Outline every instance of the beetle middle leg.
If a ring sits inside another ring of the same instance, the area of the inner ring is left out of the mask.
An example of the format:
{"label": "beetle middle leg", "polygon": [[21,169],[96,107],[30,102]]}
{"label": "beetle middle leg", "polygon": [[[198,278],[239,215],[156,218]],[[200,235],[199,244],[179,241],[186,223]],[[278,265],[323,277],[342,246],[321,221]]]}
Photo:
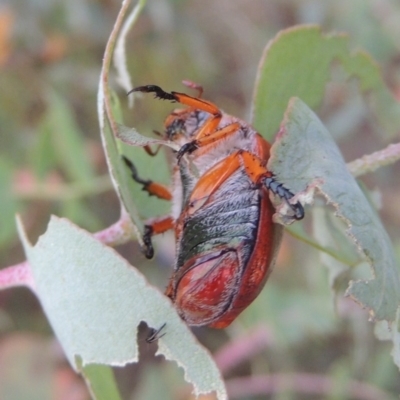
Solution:
{"label": "beetle middle leg", "polygon": [[126,157],[122,155],[123,160],[131,172],[131,176],[133,180],[143,186],[142,190],[146,191],[149,195],[153,195],[161,199],[168,200],[172,200],[172,195],[168,188],[161,184],[150,180],[145,180],[139,177],[138,172],[134,164]]}
{"label": "beetle middle leg", "polygon": [[[143,239],[144,247],[143,251],[146,258],[151,259],[154,255],[154,249],[152,243],[152,236],[163,233],[173,228],[174,224],[172,217],[168,215],[146,221],[144,228]],[[161,199],[168,200],[172,200],[172,195],[168,188],[161,184],[149,180],[145,180],[139,177],[136,167],[126,156],[122,156],[125,163],[128,167],[130,169],[133,180],[142,185],[143,185],[143,190],[148,192],[150,196],[151,194]]]}
{"label": "beetle middle leg", "polygon": [[145,247],[143,251],[146,258],[151,259],[154,255],[154,249],[152,243],[152,236],[163,233],[174,228],[174,222],[171,216],[167,215],[149,220],[147,220],[144,226],[143,240]]}

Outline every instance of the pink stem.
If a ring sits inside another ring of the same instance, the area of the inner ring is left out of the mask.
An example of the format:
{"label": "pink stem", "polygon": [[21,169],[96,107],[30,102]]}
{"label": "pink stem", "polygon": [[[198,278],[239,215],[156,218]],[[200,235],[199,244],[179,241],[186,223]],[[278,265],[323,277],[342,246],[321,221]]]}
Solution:
{"label": "pink stem", "polygon": [[257,354],[258,354],[263,350],[268,347],[274,342],[273,335],[266,327],[262,326],[256,329],[247,335],[227,344],[218,351],[214,356],[214,358],[221,372],[225,374],[230,370],[244,361],[250,359]]}
{"label": "pink stem", "polygon": [[382,400],[393,399],[388,393],[367,383],[351,380],[347,382],[345,387],[338,389],[338,382],[334,379],[323,375],[302,373],[296,374],[285,374],[282,373],[278,374],[229,379],[226,383],[227,388],[230,399],[240,398],[252,396],[263,396],[280,393],[287,391],[309,395],[323,396],[327,396],[339,390],[343,393],[347,394],[349,398],[360,400]]}
{"label": "pink stem", "polygon": [[114,246],[118,245],[123,244],[133,239],[132,228],[132,224],[130,218],[126,212],[122,212],[120,218],[117,222],[105,229],[101,231],[94,233],[93,235],[96,239],[105,244],[110,246]]}
{"label": "pink stem", "polygon": [[362,175],[366,173],[372,172],[383,166],[389,165],[394,163],[400,159],[400,143],[396,143],[388,146],[384,149],[362,157],[347,164],[348,168],[352,175],[356,177]]}
{"label": "pink stem", "polygon": [[[0,270],[0,290],[2,290],[13,287],[22,286],[26,286],[35,292],[35,283],[31,271],[31,267],[28,261],[21,262],[22,263],[4,268]],[[103,230],[93,234],[96,239],[105,244],[113,246],[125,243],[132,239],[132,232],[130,219],[124,212],[120,219],[114,224]]]}
{"label": "pink stem", "polygon": [[4,290],[8,288],[20,286],[25,286],[29,288],[34,291],[35,289],[35,285],[32,274],[30,264],[26,261],[22,262],[22,263],[4,268],[5,269],[0,270],[0,289]]}

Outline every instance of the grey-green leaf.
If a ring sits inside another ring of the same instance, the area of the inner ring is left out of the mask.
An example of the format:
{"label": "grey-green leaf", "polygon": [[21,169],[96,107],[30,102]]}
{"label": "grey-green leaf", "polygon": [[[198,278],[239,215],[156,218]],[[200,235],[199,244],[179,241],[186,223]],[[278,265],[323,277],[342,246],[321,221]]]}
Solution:
{"label": "grey-green leaf", "polygon": [[99,242],[90,234],[74,225],[70,221],[52,216],[46,234],[41,236],[35,246],[30,245],[20,221],[18,227],[27,257],[31,265],[37,294],[45,312],[72,365],[78,368],[75,357],[80,357],[83,366],[90,364],[103,364],[119,366],[138,360],[138,350],[136,341],[137,327],[141,321],[146,321],[152,328],[158,328],[166,322],[166,335],[159,340],[159,353],[183,366],[185,371],[185,379],[194,385],[194,392],[197,394],[215,391],[221,400],[226,398],[225,388],[219,372],[209,353],[198,343],[185,324],[179,317],[170,301],[161,293],[145,281],[144,277],[115,251]]}
{"label": "grey-green leaf", "polygon": [[348,227],[347,233],[350,238],[357,246],[364,258],[371,264],[373,276],[370,280],[350,282],[347,293],[364,307],[368,309],[372,317],[381,320],[395,321],[396,312],[400,304],[400,281],[399,270],[396,264],[390,240],[378,217],[361,190],[356,181],[348,170],[340,152],[328,131],[309,107],[299,99],[295,98],[291,100],[275,144],[272,148],[271,158],[268,165],[278,177],[283,182],[295,192],[305,189],[307,185],[315,184],[330,204],[336,208],[336,215],[343,219]]}

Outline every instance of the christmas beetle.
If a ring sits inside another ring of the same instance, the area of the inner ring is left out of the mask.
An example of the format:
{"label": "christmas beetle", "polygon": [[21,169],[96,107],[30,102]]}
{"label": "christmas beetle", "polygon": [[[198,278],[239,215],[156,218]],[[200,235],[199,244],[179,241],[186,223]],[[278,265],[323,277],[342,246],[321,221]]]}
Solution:
{"label": "christmas beetle", "polygon": [[180,316],[190,326],[206,325],[215,328],[225,328],[255,299],[264,286],[273,266],[282,229],[280,225],[273,223],[272,217],[275,211],[270,199],[270,192],[278,196],[289,205],[295,220],[304,218],[304,209],[300,202],[290,202],[294,194],[277,181],[266,166],[270,153],[270,144],[246,122],[223,112],[214,104],[201,98],[202,88],[191,82],[183,82],[188,86],[199,91],[198,98],[177,92],[169,93],[154,85],[139,86],[129,92],[153,93],[156,98],[184,104],[186,108],[174,110],[165,120],[165,138],[178,144],[180,148],[176,155],[176,160],[173,170],[173,186],[171,192],[162,185],[140,178],[134,165],[125,158],[135,181],[143,185],[144,190],[163,199],[172,200],[172,210],[170,215],[154,219],[146,222],[143,240],[145,245],[144,254],[150,259],[153,255],[152,236],[174,228],[176,241],[176,259],[173,272],[165,293],[173,302]]}

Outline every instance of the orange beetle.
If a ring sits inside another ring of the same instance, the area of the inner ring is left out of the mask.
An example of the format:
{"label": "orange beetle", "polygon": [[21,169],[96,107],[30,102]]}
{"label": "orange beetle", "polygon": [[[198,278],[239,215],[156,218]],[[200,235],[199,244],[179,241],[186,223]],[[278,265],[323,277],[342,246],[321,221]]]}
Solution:
{"label": "orange beetle", "polygon": [[293,219],[298,220],[304,218],[304,209],[300,203],[289,203],[294,194],[276,181],[266,166],[269,156],[270,144],[248,124],[238,118],[225,114],[211,102],[201,99],[202,87],[186,81],[187,86],[200,90],[198,98],[176,92],[167,93],[155,85],[137,87],[130,92],[154,93],[156,98],[181,103],[188,108],[174,110],[165,120],[165,138],[180,145],[174,170],[172,194],[160,184],[139,179],[135,166],[125,158],[135,180],[143,185],[144,190],[165,199],[173,199],[172,214],[146,222],[144,236],[145,254],[149,259],[154,255],[150,237],[170,229],[175,229],[176,245],[176,259],[173,273],[165,294],[171,299],[182,319],[190,326],[206,325],[215,328],[225,328],[255,299],[262,289],[274,263],[276,250],[282,228],[271,220],[275,211],[269,197],[270,191],[286,201],[293,213]]}

